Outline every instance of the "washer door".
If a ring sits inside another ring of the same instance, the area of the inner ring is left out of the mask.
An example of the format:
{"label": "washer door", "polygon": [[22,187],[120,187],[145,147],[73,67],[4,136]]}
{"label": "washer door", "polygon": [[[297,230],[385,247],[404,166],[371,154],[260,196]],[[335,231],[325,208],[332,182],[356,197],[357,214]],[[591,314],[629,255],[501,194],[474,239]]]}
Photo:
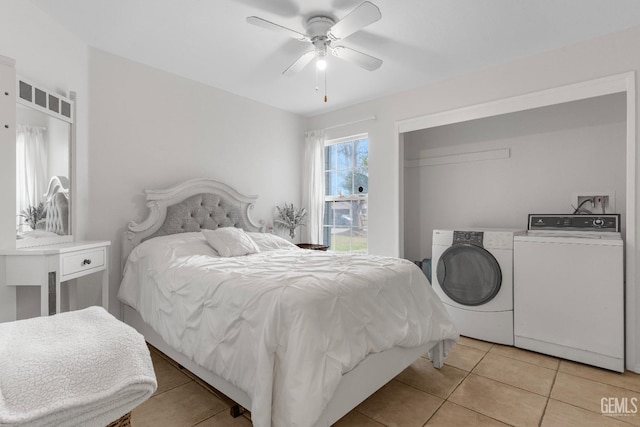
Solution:
{"label": "washer door", "polygon": [[436,271],[439,284],[443,292],[454,301],[462,305],[471,306],[477,306],[492,300],[498,293],[501,287],[502,279],[500,267],[496,259],[486,249],[470,244],[457,244],[450,247],[443,252],[438,262]]}

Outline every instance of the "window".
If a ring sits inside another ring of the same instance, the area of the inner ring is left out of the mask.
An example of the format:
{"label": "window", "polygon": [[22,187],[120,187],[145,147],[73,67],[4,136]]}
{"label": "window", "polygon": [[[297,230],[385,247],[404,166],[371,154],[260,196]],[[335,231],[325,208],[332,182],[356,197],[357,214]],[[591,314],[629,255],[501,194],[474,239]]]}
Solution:
{"label": "window", "polygon": [[325,143],[325,204],[323,226],[323,243],[335,251],[367,253],[368,247],[367,231],[368,167],[368,135],[364,134],[345,138],[330,140]]}

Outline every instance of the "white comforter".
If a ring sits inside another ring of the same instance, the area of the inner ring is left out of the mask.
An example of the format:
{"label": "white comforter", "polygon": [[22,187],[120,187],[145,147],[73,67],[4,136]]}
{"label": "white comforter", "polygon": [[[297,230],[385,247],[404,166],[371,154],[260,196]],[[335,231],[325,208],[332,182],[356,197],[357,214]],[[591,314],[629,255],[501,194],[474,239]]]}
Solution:
{"label": "white comforter", "polygon": [[252,400],[252,420],[255,426],[310,426],[319,418],[344,374],[352,369],[370,353],[380,352],[394,346],[413,347],[445,340],[445,352],[454,344],[458,334],[446,311],[419,268],[409,261],[388,257],[338,254],[297,249],[264,251],[243,257],[219,258],[200,233],[185,234],[154,238],[136,247],[129,257],[119,295],[120,299],[138,310],[144,320],[158,332],[169,345],[246,392]]}

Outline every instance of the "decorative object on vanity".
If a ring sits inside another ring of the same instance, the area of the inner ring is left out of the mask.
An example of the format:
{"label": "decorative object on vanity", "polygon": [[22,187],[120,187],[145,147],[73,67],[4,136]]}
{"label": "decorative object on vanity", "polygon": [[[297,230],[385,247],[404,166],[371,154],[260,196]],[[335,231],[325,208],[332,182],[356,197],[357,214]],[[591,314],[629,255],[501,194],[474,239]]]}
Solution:
{"label": "decorative object on vanity", "polygon": [[283,207],[277,206],[278,214],[279,218],[275,220],[275,224],[279,227],[288,230],[291,239],[295,239],[295,230],[297,227],[305,225],[303,221],[307,213],[306,208],[295,208],[292,202],[289,206],[286,202]]}
{"label": "decorative object on vanity", "polygon": [[[126,420],[131,410],[149,398],[158,387],[149,351],[143,337],[132,328],[116,319],[101,307],[90,307],[85,309],[49,317],[39,317],[0,324],[0,341],[3,345],[0,375],[2,379],[2,398],[0,402],[0,425],[41,426],[61,425],[86,426],[124,425],[121,420]],[[33,351],[35,342],[39,351]]]}
{"label": "decorative object on vanity", "polygon": [[24,209],[20,211],[19,216],[25,221],[18,225],[22,225],[25,223],[33,230],[36,230],[39,226],[44,227],[43,221],[46,217],[46,211],[44,202],[40,202],[36,205],[29,205]]}
{"label": "decorative object on vanity", "polygon": [[[72,175],[72,143],[74,120],[74,92],[69,98],[43,88],[22,78],[17,78],[16,116],[16,244],[17,248],[72,242],[73,238],[72,233],[71,184],[69,179]],[[38,208],[43,205],[42,214],[38,214]]]}
{"label": "decorative object on vanity", "polygon": [[[29,226],[32,230],[27,230],[21,229],[19,224],[16,239],[50,239],[45,244],[51,244],[56,243],[56,236],[69,236],[69,201],[70,195],[69,182],[68,178],[61,176],[55,176],[50,179],[47,192],[44,195],[44,202],[40,202],[37,206],[29,206],[21,211],[19,215],[27,221],[25,225]],[[39,246],[45,243],[40,243]]]}
{"label": "decorative object on vanity", "polygon": [[319,244],[303,243],[299,243],[295,245],[302,249],[312,250],[323,251],[327,251],[329,248],[329,246]]}

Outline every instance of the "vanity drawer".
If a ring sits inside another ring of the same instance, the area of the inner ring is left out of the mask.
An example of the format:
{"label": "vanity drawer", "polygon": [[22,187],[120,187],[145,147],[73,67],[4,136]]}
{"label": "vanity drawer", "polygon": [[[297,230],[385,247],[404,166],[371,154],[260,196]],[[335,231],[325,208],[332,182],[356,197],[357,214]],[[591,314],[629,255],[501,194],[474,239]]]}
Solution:
{"label": "vanity drawer", "polygon": [[74,252],[62,256],[61,273],[62,279],[66,276],[77,274],[83,271],[93,270],[105,266],[105,248],[100,248],[81,252]]}

